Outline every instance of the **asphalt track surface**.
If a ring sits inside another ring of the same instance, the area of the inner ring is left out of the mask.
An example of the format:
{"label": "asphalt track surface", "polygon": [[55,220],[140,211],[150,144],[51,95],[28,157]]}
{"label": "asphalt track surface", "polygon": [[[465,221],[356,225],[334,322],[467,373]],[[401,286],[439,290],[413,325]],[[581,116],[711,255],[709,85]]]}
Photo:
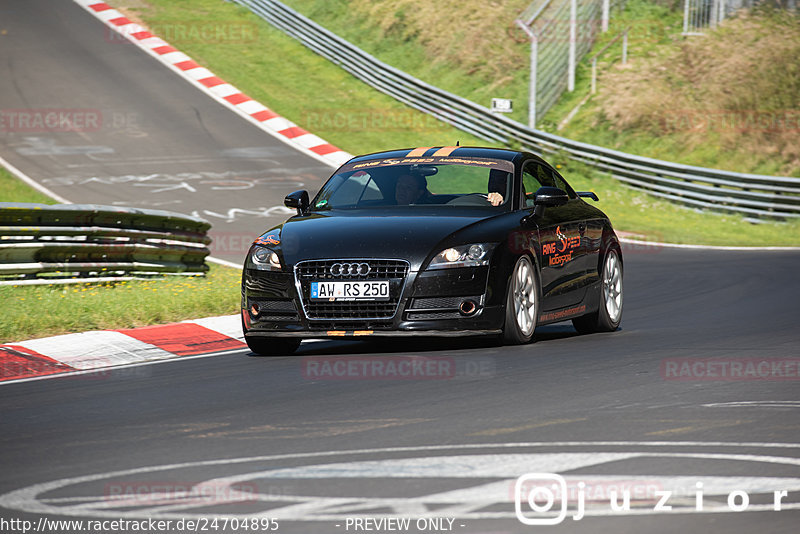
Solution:
{"label": "asphalt track surface", "polygon": [[[468,533],[579,532],[796,532],[800,494],[800,397],[796,369],[794,379],[674,380],[669,365],[682,360],[773,361],[798,357],[798,252],[735,252],[644,248],[626,250],[625,309],[621,331],[580,337],[568,323],[540,328],[532,345],[505,348],[474,338],[331,341],[304,344],[294,357],[260,358],[247,351],[0,386],[0,520],[79,519],[194,519],[221,514],[242,519],[248,514],[279,517],[280,532],[317,533],[355,532],[347,518],[391,514],[413,519],[406,532],[446,532],[442,529],[418,529],[415,520],[431,516],[455,519],[451,531]],[[145,164],[136,155],[159,154],[184,157],[184,163],[166,158],[149,172],[181,172],[185,168],[256,173],[271,166],[258,159],[225,157],[223,147],[271,147],[272,138],[225,110],[143,54],[120,43],[98,52],[88,42],[105,31],[69,2],[5,2],[2,20],[24,29],[1,47],[0,106],[97,106],[97,100],[119,98],[135,114],[160,124],[160,113],[173,115],[140,138],[107,135],[80,141],[71,134],[51,134],[59,145],[113,144],[114,158],[19,155],[21,135],[4,133],[2,155],[29,174],[56,177],[69,173],[123,175]],[[559,473],[592,489],[585,518],[550,527],[524,525],[514,517],[514,479],[532,471]],[[433,362],[422,375],[401,379],[386,373],[368,378],[356,371],[338,375],[318,371],[341,360],[359,363]],[[125,201],[129,191],[89,181],[58,192],[94,202]],[[646,494],[624,515],[609,515],[607,495],[612,486]],[[750,510],[739,513],[726,511],[726,495],[735,489],[749,492]],[[220,197],[200,188],[194,195],[175,192],[176,199],[200,209]],[[674,489],[673,510],[655,513],[653,492]],[[788,488],[783,511],[772,511],[772,490]],[[704,483],[704,511],[694,512],[696,482]],[[310,162],[290,153],[279,159],[283,169]],[[34,23],[33,12],[45,3],[54,17]],[[205,499],[187,499],[175,491],[190,486]],[[202,134],[194,108],[216,135]],[[32,82],[42,70],[60,83]],[[129,61],[144,70],[125,79]],[[230,194],[233,208],[250,194]],[[265,186],[266,206],[279,197]],[[182,112],[160,102],[171,98]],[[191,163],[189,155],[210,159]]]}
{"label": "asphalt track surface", "polygon": [[70,202],[116,205],[167,210],[202,216],[212,223],[212,255],[240,264],[253,237],[287,217],[282,198],[295,189],[316,190],[333,169],[299,152],[223,107],[129,42],[115,36],[102,23],[71,1],[33,0],[3,0],[0,9],[0,110],[56,111],[69,116],[81,131],[47,131],[24,123],[17,126],[8,120],[0,130],[0,156]]}

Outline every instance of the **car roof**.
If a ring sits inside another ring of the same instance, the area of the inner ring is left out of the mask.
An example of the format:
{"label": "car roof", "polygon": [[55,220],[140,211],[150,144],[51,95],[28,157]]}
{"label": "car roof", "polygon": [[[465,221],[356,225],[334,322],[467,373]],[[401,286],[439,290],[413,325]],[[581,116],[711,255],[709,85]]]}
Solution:
{"label": "car roof", "polygon": [[440,146],[438,147],[429,147],[407,148],[373,153],[354,157],[347,163],[353,163],[378,159],[391,158],[423,157],[440,156],[486,158],[505,160],[515,162],[525,156],[537,159],[542,159],[537,156],[528,153],[506,149],[483,147]]}

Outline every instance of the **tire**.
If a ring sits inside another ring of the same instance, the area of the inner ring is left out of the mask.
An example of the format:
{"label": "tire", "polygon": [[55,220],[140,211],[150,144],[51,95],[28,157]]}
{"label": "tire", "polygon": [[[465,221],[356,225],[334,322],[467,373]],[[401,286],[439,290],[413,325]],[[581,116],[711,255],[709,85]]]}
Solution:
{"label": "tire", "polygon": [[296,338],[260,337],[247,337],[246,335],[245,340],[250,350],[254,353],[261,356],[287,356],[292,354],[296,351],[300,344],[300,340]]}
{"label": "tire", "polygon": [[503,332],[503,341],[507,344],[524,344],[531,341],[538,319],[540,297],[541,291],[539,285],[539,279],[535,267],[528,256],[521,256],[517,261],[512,271],[507,290],[505,316],[505,322]]}
{"label": "tire", "polygon": [[573,325],[579,333],[610,332],[617,330],[621,322],[623,299],[623,271],[618,252],[615,248],[607,252],[603,262],[603,271],[601,275],[599,302],[599,309],[594,313],[573,319]]}

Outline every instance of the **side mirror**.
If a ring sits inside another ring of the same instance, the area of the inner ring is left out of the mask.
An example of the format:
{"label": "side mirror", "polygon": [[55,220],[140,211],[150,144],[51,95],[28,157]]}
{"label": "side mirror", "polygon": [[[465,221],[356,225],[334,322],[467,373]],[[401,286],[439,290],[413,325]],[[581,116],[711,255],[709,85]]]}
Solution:
{"label": "side mirror", "polygon": [[284,206],[297,209],[298,215],[303,215],[309,206],[309,196],[307,190],[300,190],[291,193],[284,198]]}
{"label": "side mirror", "polygon": [[558,188],[543,186],[536,191],[534,199],[534,205],[537,207],[541,206],[544,207],[552,207],[564,205],[568,202],[569,198],[567,194],[564,190]]}
{"label": "side mirror", "polygon": [[543,186],[538,189],[534,195],[534,204],[535,208],[532,214],[527,216],[523,220],[523,224],[531,224],[537,218],[542,216],[546,207],[552,207],[564,205],[568,202],[569,198],[566,192],[561,189],[553,187]]}

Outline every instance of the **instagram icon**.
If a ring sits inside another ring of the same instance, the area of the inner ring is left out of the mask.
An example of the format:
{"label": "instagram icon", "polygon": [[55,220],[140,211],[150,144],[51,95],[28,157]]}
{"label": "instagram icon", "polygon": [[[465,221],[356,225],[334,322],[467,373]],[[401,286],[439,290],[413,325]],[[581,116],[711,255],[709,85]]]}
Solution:
{"label": "instagram icon", "polygon": [[[514,488],[515,510],[517,519],[525,525],[555,525],[560,523],[565,519],[567,512],[568,496],[566,480],[561,475],[550,473],[529,473],[518,477]],[[556,502],[560,503],[558,509],[554,510]]]}

